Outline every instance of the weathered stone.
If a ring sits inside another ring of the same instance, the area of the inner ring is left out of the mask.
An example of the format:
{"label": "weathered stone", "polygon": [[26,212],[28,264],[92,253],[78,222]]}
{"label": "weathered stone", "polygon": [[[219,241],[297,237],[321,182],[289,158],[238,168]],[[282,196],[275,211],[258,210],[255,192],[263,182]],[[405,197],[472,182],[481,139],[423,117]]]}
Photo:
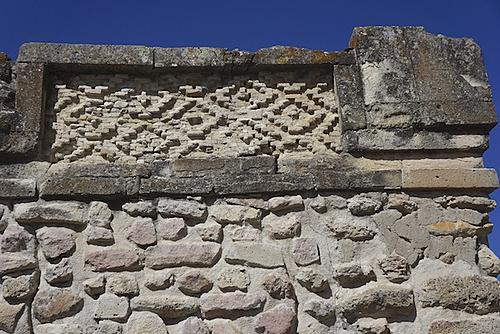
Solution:
{"label": "weathered stone", "polygon": [[138,216],[156,218],[157,213],[155,204],[151,201],[143,201],[145,200],[137,202],[129,203],[122,205],[122,209],[130,215],[134,217]]}
{"label": "weathered stone", "polygon": [[315,211],[319,213],[323,213],[327,212],[328,206],[327,208],[327,203],[324,197],[320,196],[319,196],[310,201],[312,202],[310,202],[309,206]]}
{"label": "weathered stone", "polygon": [[337,280],[342,287],[347,287],[352,288],[361,286],[371,281],[376,279],[375,275],[371,267],[367,264],[355,262],[348,263],[344,263],[337,265],[334,269],[333,277]]}
{"label": "weathered stone", "polygon": [[273,212],[288,211],[302,210],[304,207],[302,196],[298,195],[293,196],[281,197],[274,197],[268,200],[268,206],[269,210]]}
{"label": "weathered stone", "polygon": [[202,243],[178,243],[162,244],[148,248],[145,253],[145,264],[148,268],[155,269],[161,269],[169,267],[190,266],[196,266],[209,267],[215,264],[219,257],[221,252],[221,247],[219,244],[206,242]]}
{"label": "weathered stone", "polygon": [[478,333],[485,334],[494,334],[500,332],[500,319],[496,317],[485,317],[485,318],[465,320],[437,320],[433,321],[429,329],[428,334],[474,334]]}
{"label": "weathered stone", "polygon": [[495,209],[496,205],[495,201],[491,199],[483,197],[474,197],[468,196],[462,195],[464,196],[453,196],[447,197],[446,202],[448,206],[455,208],[466,209],[470,209],[486,213],[491,211]]}
{"label": "weathered stone", "polygon": [[351,213],[356,216],[361,216],[372,215],[381,209],[382,203],[374,199],[360,195],[356,195],[348,200],[348,207]]}
{"label": "weathered stone", "polygon": [[4,274],[8,274],[22,271],[35,268],[37,264],[37,260],[31,255],[24,253],[0,253],[0,276],[3,276]]}
{"label": "weathered stone", "polygon": [[136,270],[142,268],[142,262],[141,255],[138,250],[121,248],[107,248],[90,252],[85,255],[85,265],[90,267],[94,271],[100,272],[107,271],[113,271]]}
{"label": "weathered stone", "polygon": [[205,217],[207,209],[205,204],[190,200],[178,200],[163,198],[159,200],[157,208],[159,214],[163,217],[179,217],[195,221],[201,221]]}
{"label": "weathered stone", "polygon": [[500,284],[496,279],[492,278],[477,276],[469,276],[465,277],[444,277],[432,279],[426,282],[419,296],[419,299],[423,307],[431,307],[440,306],[447,309],[457,310],[480,315],[498,311],[500,307]]}
{"label": "weathered stone", "polygon": [[436,236],[441,236],[450,235],[456,237],[464,237],[485,236],[490,232],[492,228],[492,224],[487,224],[480,227],[474,226],[466,222],[462,221],[441,221],[427,226],[429,233]]}
{"label": "weathered stone", "polygon": [[154,271],[146,273],[145,278],[144,285],[149,289],[154,291],[157,290],[163,290],[173,285],[175,281],[175,276],[173,273],[166,271]]}
{"label": "weathered stone", "polygon": [[[13,199],[19,199],[35,197],[36,195],[36,179],[8,179],[4,178],[0,180],[0,198]],[[0,115],[0,122],[1,120],[1,113]]]}
{"label": "weathered stone", "polygon": [[104,294],[99,297],[94,313],[94,318],[97,320],[104,320],[125,321],[130,313],[129,302],[126,297],[119,297],[115,295],[111,294]]}
{"label": "weathered stone", "polygon": [[36,295],[33,302],[33,315],[42,323],[52,322],[52,321],[74,315],[83,307],[83,299],[72,291],[67,289],[57,289],[51,288],[49,289],[40,290]]}
{"label": "weathered stone", "polygon": [[274,298],[279,299],[290,298],[294,298],[295,294],[293,286],[287,273],[284,269],[279,269],[271,272],[263,276],[261,280],[261,284],[264,290],[270,294]]}
{"label": "weathered stone", "polygon": [[262,234],[260,230],[252,227],[250,226],[240,226],[242,227],[237,227],[232,230],[231,233],[231,239],[234,241],[257,241],[261,240],[261,234]]}
{"label": "weathered stone", "polygon": [[65,324],[42,324],[35,327],[35,334],[83,334],[84,332],[80,325]]}
{"label": "weathered stone", "polygon": [[383,274],[390,282],[397,283],[401,283],[409,279],[409,267],[406,259],[394,253],[386,257],[379,261],[379,264]]}
{"label": "weathered stone", "polygon": [[14,333],[15,328],[21,314],[24,308],[24,304],[11,305],[5,302],[0,301],[0,330],[9,333]]}
{"label": "weathered stone", "polygon": [[403,189],[488,189],[495,189],[499,187],[498,178],[495,170],[483,168],[457,169],[436,169],[410,169],[404,170],[403,177]]}
{"label": "weathered stone", "polygon": [[174,319],[188,316],[197,312],[199,308],[199,303],[197,298],[184,296],[176,296],[169,294],[152,294],[150,295],[139,296],[131,299],[131,307],[133,311],[149,311],[157,314],[164,319]]}
{"label": "weathered stone", "polygon": [[138,245],[143,247],[155,244],[156,242],[156,232],[155,227],[151,218],[135,217],[130,220],[126,229],[127,239],[128,239]]}
{"label": "weathered stone", "polygon": [[45,272],[44,277],[47,282],[51,285],[55,285],[67,282],[72,280],[73,276],[73,270],[70,262],[68,258],[64,258],[58,263],[54,265],[48,265]]}
{"label": "weathered stone", "polygon": [[118,323],[111,320],[102,320],[99,322],[98,329],[98,334],[122,334],[122,325]]}
{"label": "weathered stone", "polygon": [[88,226],[86,231],[87,233],[87,243],[93,245],[106,246],[113,245],[114,241],[113,231],[111,229],[97,226]]}
{"label": "weathered stone", "polygon": [[48,259],[53,259],[57,258],[61,256],[65,256],[69,253],[74,250],[75,246],[75,235],[73,231],[67,228],[59,227],[43,227],[37,231],[36,236],[44,255]]}
{"label": "weathered stone", "polygon": [[480,246],[477,254],[478,258],[478,264],[481,269],[486,273],[491,276],[495,277],[500,274],[500,259],[492,252],[490,248],[489,248],[484,244]]}
{"label": "weathered stone", "polygon": [[180,334],[210,334],[210,331],[207,325],[200,319],[196,317],[190,317],[183,323],[180,330]]}
{"label": "weathered stone", "polygon": [[113,214],[106,203],[102,202],[94,201],[90,203],[88,213],[88,220],[89,224],[100,227],[109,228],[111,220],[113,219]]}
{"label": "weathered stone", "polygon": [[[3,234],[0,238],[0,252],[19,252],[23,251],[28,250],[30,244],[32,244],[34,240],[33,236],[24,229],[16,224],[10,224],[4,229]],[[7,226],[7,219],[5,219],[5,223]]]}
{"label": "weathered stone", "polygon": [[87,208],[86,204],[78,202],[60,202],[57,201],[53,202],[27,203],[16,204],[14,208],[14,216],[17,221],[21,223],[41,223],[50,225],[51,224],[69,224],[78,225],[85,224],[87,216]]}
{"label": "weathered stone", "polygon": [[3,282],[2,289],[3,296],[6,300],[11,301],[15,301],[24,300],[33,296],[36,291],[38,284],[38,273],[34,273],[30,275],[24,275],[13,278],[10,277],[5,279]]}
{"label": "weathered stone", "polygon": [[364,287],[357,290],[353,293],[347,294],[341,298],[338,304],[338,311],[350,322],[354,322],[356,319],[366,317],[376,318],[385,317],[410,317],[414,312],[414,300],[412,290],[395,285],[376,284]]}
{"label": "weathered stone", "polygon": [[231,244],[228,249],[225,258],[226,262],[233,264],[240,264],[254,267],[273,268],[284,266],[283,258],[282,256],[280,247],[270,244],[255,242],[240,241]]}
{"label": "weathered stone", "polygon": [[250,278],[245,268],[232,267],[228,267],[221,270],[219,275],[217,279],[217,284],[220,289],[225,292],[228,291],[233,291],[237,290],[246,291],[248,286],[250,283]]}
{"label": "weathered stone", "polygon": [[156,222],[156,227],[157,233],[159,238],[166,240],[178,240],[182,238],[186,235],[187,231],[185,223],[183,218],[159,218]]}
{"label": "weathered stone", "polygon": [[353,217],[342,211],[340,214],[334,216],[332,220],[327,222],[327,225],[333,234],[335,238],[340,239],[349,239],[355,241],[364,241],[373,239],[376,233],[375,225],[371,221],[361,220],[354,220]]}
{"label": "weathered stone", "polygon": [[250,207],[238,205],[224,204],[218,204],[210,207],[209,213],[212,218],[217,222],[223,225],[232,224],[244,225],[248,224],[252,225],[256,224],[260,222],[261,215],[260,210]]}
{"label": "weathered stone", "polygon": [[73,44],[41,43],[26,43],[21,46],[18,61],[25,62],[63,64],[100,65],[115,65],[144,66],[151,67],[153,64],[153,52],[151,48],[140,46],[99,45]]}
{"label": "weathered stone", "polygon": [[412,201],[408,195],[402,194],[392,194],[390,195],[389,196],[388,201],[386,205],[386,209],[394,209],[402,213],[403,214],[408,214],[418,209],[418,206],[416,202]]}
{"label": "weathered stone", "polygon": [[106,281],[104,275],[99,275],[95,277],[88,279],[83,282],[83,287],[85,292],[89,295],[93,297],[95,297],[99,296],[105,292],[105,283]]}
{"label": "weathered stone", "polygon": [[255,324],[255,329],[258,333],[279,334],[291,334],[295,331],[296,323],[296,313],[293,308],[286,304],[280,304],[266,311],[261,313],[256,317]]}
{"label": "weathered stone", "polygon": [[310,238],[301,238],[293,240],[293,246],[292,255],[295,263],[301,266],[306,266],[313,263],[319,261],[319,252],[317,243],[314,239]]}
{"label": "weathered stone", "polygon": [[169,334],[163,321],[157,314],[149,312],[132,312],[132,313],[127,322],[127,333],[155,334]]}
{"label": "weathered stone", "polygon": [[238,327],[233,321],[224,319],[215,319],[211,321],[210,320],[209,325],[208,325],[212,333],[225,334],[240,334],[242,333]]}
{"label": "weathered stone", "polygon": [[292,238],[300,233],[301,224],[297,218],[294,214],[283,216],[277,216],[272,213],[263,218],[262,223],[263,230],[272,238],[277,239],[281,239]]}
{"label": "weathered stone", "polygon": [[329,301],[321,299],[310,299],[303,304],[303,311],[323,323],[330,323],[334,320],[335,316],[335,312],[334,305]]}
{"label": "weathered stone", "polygon": [[206,294],[201,297],[200,302],[200,306],[202,314],[206,319],[219,318],[233,318],[241,314],[242,316],[246,312],[258,310],[262,308],[266,300],[265,296],[260,294],[243,293],[238,291],[221,294],[220,293],[210,294]]}
{"label": "weathered stone", "polygon": [[203,241],[221,242],[223,235],[223,233],[222,226],[214,221],[210,219],[205,222],[206,223],[195,225],[194,229]]}
{"label": "weathered stone", "polygon": [[190,270],[181,275],[177,278],[177,282],[180,290],[186,294],[191,295],[196,295],[207,292],[211,289],[213,285],[211,281],[205,277],[201,271],[197,270]]}
{"label": "weathered stone", "polygon": [[328,282],[324,276],[317,269],[306,267],[301,268],[295,276],[295,278],[301,285],[305,287],[309,290],[316,293],[322,292],[328,288]]}
{"label": "weathered stone", "polygon": [[107,277],[107,286],[109,291],[119,296],[134,296],[139,294],[139,289],[138,284],[135,277],[131,274],[123,273],[116,273],[118,274],[113,274]]}
{"label": "weathered stone", "polygon": [[391,333],[388,327],[387,326],[387,320],[383,318],[377,319],[365,318],[361,318],[357,323],[357,329],[359,333],[366,334],[389,334]]}

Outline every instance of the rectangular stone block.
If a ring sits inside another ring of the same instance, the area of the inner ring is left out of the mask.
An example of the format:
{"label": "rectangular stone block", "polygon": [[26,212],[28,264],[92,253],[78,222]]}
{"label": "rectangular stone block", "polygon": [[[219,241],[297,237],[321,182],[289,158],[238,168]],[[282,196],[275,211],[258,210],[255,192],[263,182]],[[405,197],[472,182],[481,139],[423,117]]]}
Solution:
{"label": "rectangular stone block", "polygon": [[67,64],[90,65],[116,65],[153,66],[153,52],[152,48],[141,46],[100,45],[72,44],[40,43],[26,43],[21,46],[18,58],[19,63]]}
{"label": "rectangular stone block", "polygon": [[210,267],[216,263],[221,253],[221,248],[220,244],[207,242],[201,243],[184,243],[178,242],[176,243],[162,244],[148,248],[145,253],[145,266],[154,269],[161,269],[170,267],[191,266]]}
{"label": "rectangular stone block", "polygon": [[335,93],[337,97],[340,116],[341,127],[342,131],[361,129],[366,127],[366,121],[364,99],[359,67],[354,65],[336,65],[334,68],[334,81]]}
{"label": "rectangular stone block", "polygon": [[498,177],[495,170],[486,168],[480,169],[473,168],[469,169],[464,168],[462,169],[403,169],[403,189],[476,189],[493,190],[499,187]]}
{"label": "rectangular stone block", "polygon": [[241,241],[231,244],[226,253],[225,259],[228,263],[246,265],[254,267],[267,268],[274,268],[284,266],[283,258],[282,256],[280,247],[272,244],[267,244],[256,242]]}
{"label": "rectangular stone block", "polygon": [[31,132],[41,133],[41,128],[43,120],[43,115],[45,104],[45,73],[46,75],[45,65],[41,64],[25,64],[19,63],[16,68],[17,73],[16,106],[17,116],[18,122],[13,130],[19,132],[33,131]]}
{"label": "rectangular stone block", "polygon": [[21,156],[25,158],[27,157],[36,155],[36,152],[39,140],[39,132],[31,131],[25,132],[16,132],[4,133],[0,132],[0,153],[8,154],[10,156]]}
{"label": "rectangular stone block", "polygon": [[311,190],[315,188],[315,185],[313,176],[308,174],[262,174],[230,176],[216,180],[214,184],[214,189],[215,193],[221,195],[259,193],[275,193],[296,191],[303,190]]}
{"label": "rectangular stone block", "polygon": [[401,130],[365,129],[367,130],[353,131],[346,132],[343,136],[343,146],[347,151],[352,152],[389,151],[425,151],[432,150],[455,151],[475,151],[484,152],[488,147],[488,135],[458,135],[441,132],[430,132],[424,131],[416,132],[405,130]]}
{"label": "rectangular stone block", "polygon": [[102,196],[119,196],[134,195],[138,193],[139,189],[139,178],[105,177],[66,177],[59,175],[52,175],[41,182],[40,189],[40,196],[43,198],[61,197]]}
{"label": "rectangular stone block", "polygon": [[167,177],[150,177],[152,178],[141,179],[140,183],[139,194],[142,195],[151,195],[155,194],[157,195],[180,194],[209,194],[213,189],[213,184],[212,179],[207,177],[191,178]]}
{"label": "rectangular stone block", "polygon": [[32,179],[18,179],[0,178],[0,198],[9,199],[13,199],[28,198],[36,196],[36,180]]}
{"label": "rectangular stone block", "polygon": [[329,169],[331,170],[322,170],[314,174],[317,190],[334,190],[371,189],[397,189],[401,188],[402,181],[401,170],[346,170],[342,171]]}
{"label": "rectangular stone block", "polygon": [[154,66],[157,68],[180,67],[206,67],[223,66],[227,64],[225,58],[226,49],[221,48],[199,47],[173,48],[160,48],[158,47],[153,49],[154,51]]}

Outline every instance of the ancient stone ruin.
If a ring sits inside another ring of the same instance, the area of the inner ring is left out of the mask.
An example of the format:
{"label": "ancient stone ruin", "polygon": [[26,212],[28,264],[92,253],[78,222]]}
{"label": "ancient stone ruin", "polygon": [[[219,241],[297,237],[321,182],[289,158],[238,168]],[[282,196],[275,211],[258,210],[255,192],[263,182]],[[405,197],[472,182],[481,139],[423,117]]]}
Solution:
{"label": "ancient stone ruin", "polygon": [[389,334],[500,333],[500,261],[488,247],[487,235],[493,227],[487,215],[496,205],[487,195],[499,186],[496,171],[484,167],[482,153],[488,148],[488,134],[497,121],[479,47],[471,40],[432,35],[417,27],[356,27],[347,50],[338,52],[313,51],[289,47],[273,47],[253,53],[210,48],[167,48],[29,43],[21,47],[16,64],[0,54],[0,333],[24,334],[155,334],[340,333]]}

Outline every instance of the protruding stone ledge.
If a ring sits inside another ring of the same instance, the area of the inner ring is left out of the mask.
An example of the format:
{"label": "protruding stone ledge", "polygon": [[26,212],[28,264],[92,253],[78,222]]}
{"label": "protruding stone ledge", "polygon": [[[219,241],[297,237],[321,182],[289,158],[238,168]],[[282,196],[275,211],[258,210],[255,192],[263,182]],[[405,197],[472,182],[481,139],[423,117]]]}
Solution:
{"label": "protruding stone ledge", "polygon": [[413,189],[417,190],[428,189],[481,189],[491,191],[499,187],[498,175],[494,169],[466,169],[439,169],[407,169],[403,170],[403,181],[402,185],[403,189]]}
{"label": "protruding stone ledge", "polygon": [[154,58],[152,49],[144,46],[95,45],[78,44],[31,43],[21,45],[17,62],[22,63],[62,64],[99,65],[126,65],[153,66]]}
{"label": "protruding stone ledge", "polygon": [[363,130],[346,132],[343,137],[343,144],[347,151],[352,152],[391,151],[433,151],[437,150],[448,151],[455,151],[484,152],[488,147],[488,136],[484,135],[459,135],[440,132],[429,132],[425,131],[415,132],[411,130],[389,130],[365,129]]}
{"label": "protruding stone ledge", "polygon": [[142,66],[160,68],[213,67],[263,65],[307,65],[340,64],[355,64],[354,55],[349,52],[330,52],[285,46],[277,46],[261,49],[255,52],[249,52],[222,48],[200,47],[170,48],[140,46],[72,44],[42,43],[25,43],[21,47],[18,58],[18,63],[35,63],[59,65],[63,64],[113,66],[119,65],[134,66]]}

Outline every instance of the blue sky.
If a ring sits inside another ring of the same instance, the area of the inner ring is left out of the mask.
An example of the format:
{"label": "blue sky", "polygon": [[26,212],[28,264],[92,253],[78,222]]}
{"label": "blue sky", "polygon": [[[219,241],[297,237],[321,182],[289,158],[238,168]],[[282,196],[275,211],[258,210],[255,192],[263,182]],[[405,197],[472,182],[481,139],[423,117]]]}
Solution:
{"label": "blue sky", "polygon": [[[420,0],[416,1],[394,0],[357,0],[353,1],[279,0],[226,1],[208,0],[173,1],[131,0],[48,0],[4,0],[0,6],[2,30],[0,34],[0,49],[15,57],[22,42],[35,41],[79,43],[130,44],[171,47],[182,46],[210,46],[251,50],[274,45],[291,45],[314,49],[339,50],[346,48],[353,27],[367,25],[422,25],[430,32],[455,37],[473,37],[482,48],[496,106],[500,106],[500,0],[477,0],[472,2],[463,0]],[[490,149],[485,153],[486,166],[500,168],[500,126],[492,131],[490,145],[495,149]],[[500,254],[500,225],[498,225],[490,236],[490,243],[495,253]],[[492,222],[500,223],[500,208],[490,215]],[[500,192],[496,191],[492,196],[500,203]]]}

